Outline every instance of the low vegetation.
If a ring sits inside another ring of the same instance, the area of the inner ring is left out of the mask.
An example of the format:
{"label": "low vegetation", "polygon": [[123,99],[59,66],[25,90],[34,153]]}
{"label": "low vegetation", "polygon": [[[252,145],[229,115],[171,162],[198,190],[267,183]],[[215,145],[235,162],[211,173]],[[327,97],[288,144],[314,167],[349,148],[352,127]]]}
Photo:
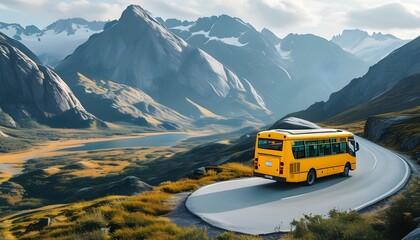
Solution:
{"label": "low vegetation", "polygon": [[[173,208],[169,200],[174,193],[193,190],[199,187],[213,182],[252,175],[252,168],[236,163],[231,163],[215,167],[196,179],[181,179],[175,182],[165,182],[151,190],[135,196],[111,196],[90,201],[82,202],[39,210],[20,214],[2,219],[1,224],[0,233],[0,238],[7,235],[24,239],[209,239],[205,229],[193,227],[179,227],[171,222],[164,215]],[[27,225],[45,217],[51,218],[51,225],[39,231],[26,232]],[[245,235],[237,235],[228,232],[215,236],[215,239],[226,240],[224,239],[252,240],[261,238]]]}
{"label": "low vegetation", "polygon": [[384,208],[368,213],[361,214],[354,211],[341,212],[336,210],[330,210],[328,219],[319,215],[306,215],[300,219],[292,222],[293,230],[285,239],[303,239],[307,240],[314,239],[341,239],[345,240],[360,239],[388,239],[393,240],[402,238],[418,226],[419,223],[415,219],[420,217],[420,184],[420,178],[416,177],[411,183],[406,191],[390,199],[390,203]]}

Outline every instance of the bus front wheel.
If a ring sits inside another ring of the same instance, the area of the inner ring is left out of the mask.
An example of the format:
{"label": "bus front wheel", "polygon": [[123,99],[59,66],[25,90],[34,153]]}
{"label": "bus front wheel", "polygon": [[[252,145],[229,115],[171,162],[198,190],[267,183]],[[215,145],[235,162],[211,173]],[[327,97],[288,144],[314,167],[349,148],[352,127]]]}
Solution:
{"label": "bus front wheel", "polygon": [[316,179],[316,174],[314,170],[315,169],[311,169],[308,173],[306,181],[306,185],[310,186],[314,184]]}
{"label": "bus front wheel", "polygon": [[349,175],[350,168],[350,164],[348,163],[347,162],[342,173],[343,178],[344,177],[348,177]]}

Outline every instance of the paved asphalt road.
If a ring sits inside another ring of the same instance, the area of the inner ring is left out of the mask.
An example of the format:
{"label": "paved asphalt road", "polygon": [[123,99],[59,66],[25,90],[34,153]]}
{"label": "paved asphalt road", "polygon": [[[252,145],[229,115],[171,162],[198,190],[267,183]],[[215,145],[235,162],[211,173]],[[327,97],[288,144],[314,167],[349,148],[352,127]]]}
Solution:
{"label": "paved asphalt road", "polygon": [[299,219],[305,214],[318,214],[327,215],[330,209],[348,210],[352,209],[359,210],[383,199],[391,195],[404,186],[410,174],[410,168],[404,160],[390,151],[364,139],[356,138],[360,145],[360,149],[357,153],[357,170],[350,172],[350,176],[345,178],[338,176],[334,176],[318,179],[315,185],[307,187],[300,184],[286,184],[260,178],[248,178],[217,183],[203,187],[190,195],[186,202],[187,208],[209,224],[231,231],[253,234],[264,234],[276,232],[286,232],[291,230],[290,222],[294,219]]}

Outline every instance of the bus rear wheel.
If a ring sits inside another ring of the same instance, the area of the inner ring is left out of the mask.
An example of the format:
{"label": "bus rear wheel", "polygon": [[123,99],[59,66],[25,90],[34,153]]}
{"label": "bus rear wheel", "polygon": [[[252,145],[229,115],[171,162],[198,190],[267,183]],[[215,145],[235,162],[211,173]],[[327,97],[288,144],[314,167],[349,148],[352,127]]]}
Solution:
{"label": "bus rear wheel", "polygon": [[316,174],[314,170],[315,169],[311,169],[308,173],[306,181],[306,185],[309,186],[313,185],[315,182],[316,178]]}
{"label": "bus rear wheel", "polygon": [[344,177],[348,177],[349,175],[350,168],[350,164],[348,163],[347,162],[342,173],[343,178]]}

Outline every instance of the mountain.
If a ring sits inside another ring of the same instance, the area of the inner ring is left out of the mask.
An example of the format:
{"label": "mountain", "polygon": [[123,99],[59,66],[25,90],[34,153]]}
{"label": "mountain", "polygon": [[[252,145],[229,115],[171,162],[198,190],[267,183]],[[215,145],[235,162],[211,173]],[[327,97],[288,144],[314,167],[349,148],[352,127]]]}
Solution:
{"label": "mountain", "polygon": [[278,37],[272,32],[268,29],[267,28],[263,28],[261,31],[262,36],[268,41],[274,45],[276,45],[280,43],[281,41],[282,40]]}
{"label": "mountain", "polygon": [[306,104],[300,104],[299,107],[305,107],[310,105],[309,100],[318,99],[327,99],[331,93],[340,89],[346,85],[352,78],[361,76],[366,73],[368,68],[365,63],[353,55],[344,51],[338,46],[330,42],[323,38],[310,34],[288,34],[281,42],[278,46],[279,51],[290,54],[292,70],[294,71],[290,74],[294,75],[297,82],[293,89],[287,90],[293,92],[292,101],[303,102]]}
{"label": "mountain", "polygon": [[397,112],[418,106],[420,106],[420,74],[415,74],[399,81],[389,90],[372,99],[365,103],[360,104],[350,109],[327,120],[327,121],[340,124],[343,123],[354,122],[354,121],[367,119],[369,116],[393,112]]}
{"label": "mountain", "polygon": [[390,34],[374,33],[370,36],[367,32],[357,29],[352,30],[344,30],[343,33],[333,37],[331,41],[335,43],[341,47],[345,50],[354,54],[362,59],[371,65],[375,64],[379,61],[385,57],[390,53],[408,42],[408,40],[402,40]]}
{"label": "mountain", "polygon": [[[139,6],[130,5],[123,13],[119,21],[106,30],[93,36],[86,42],[77,48],[73,54],[68,57],[55,68],[71,86],[76,86],[79,79],[77,74],[81,73],[88,78],[97,82],[103,80],[126,85],[142,90],[156,101],[177,111],[185,116],[197,118],[203,117],[203,113],[209,113],[225,117],[256,116],[265,116],[268,112],[262,99],[251,83],[239,77],[233,72],[205,52],[200,49],[192,47],[180,38],[174,35],[158,22]],[[81,91],[75,94],[85,94]]]}
{"label": "mountain", "polygon": [[278,115],[282,115],[308,106],[315,101],[319,101],[327,98],[331,92],[336,91],[344,86],[353,78],[363,75],[368,70],[368,65],[356,57],[344,51],[335,44],[314,35],[303,35],[291,34],[282,40],[266,28],[259,32],[251,25],[238,18],[231,17],[227,15],[204,17],[194,21],[181,21],[176,19],[160,20],[166,27],[192,45],[205,51],[232,70],[240,77],[248,80],[262,97],[268,109]]}
{"label": "mountain", "polygon": [[63,80],[51,69],[39,64],[40,60],[19,42],[8,37],[0,32],[0,113],[1,125],[16,127],[17,126],[25,126],[29,121],[34,120],[55,127],[88,127],[94,124],[103,124],[92,115],[86,111]]}
{"label": "mountain", "polygon": [[383,94],[391,89],[401,80],[416,74],[420,73],[420,37],[417,38],[406,44],[400,48],[394,51],[369,69],[368,73],[362,77],[353,79],[347,86],[331,95],[327,102],[318,102],[310,106],[306,110],[290,114],[292,116],[303,118],[312,121],[322,121],[332,117],[360,104],[366,103],[375,98],[379,98],[381,94]]}
{"label": "mountain", "polygon": [[41,31],[39,28],[33,25],[26,26],[25,28],[20,25],[21,24],[15,23],[6,23],[0,22],[0,31],[12,38],[13,38],[17,40],[22,40],[22,35],[27,36],[31,36],[29,35],[40,33]]}
{"label": "mountain", "polygon": [[156,102],[149,96],[140,90],[123,84],[119,84],[111,81],[94,81],[78,73],[78,84],[73,87],[74,91],[80,96],[79,100],[83,102],[86,109],[101,119],[112,122],[126,122],[140,126],[170,130],[179,129],[186,126],[191,123],[191,119],[188,118],[171,109]]}
{"label": "mountain", "polygon": [[61,19],[40,30],[36,27],[32,25],[25,28],[18,24],[14,24],[0,23],[0,31],[1,31],[10,37],[20,41],[38,56],[41,60],[43,64],[48,65],[55,66],[68,55],[72,53],[77,47],[88,39],[92,35],[102,31],[106,22],[96,21],[90,22],[80,18],[72,18],[68,19]]}

